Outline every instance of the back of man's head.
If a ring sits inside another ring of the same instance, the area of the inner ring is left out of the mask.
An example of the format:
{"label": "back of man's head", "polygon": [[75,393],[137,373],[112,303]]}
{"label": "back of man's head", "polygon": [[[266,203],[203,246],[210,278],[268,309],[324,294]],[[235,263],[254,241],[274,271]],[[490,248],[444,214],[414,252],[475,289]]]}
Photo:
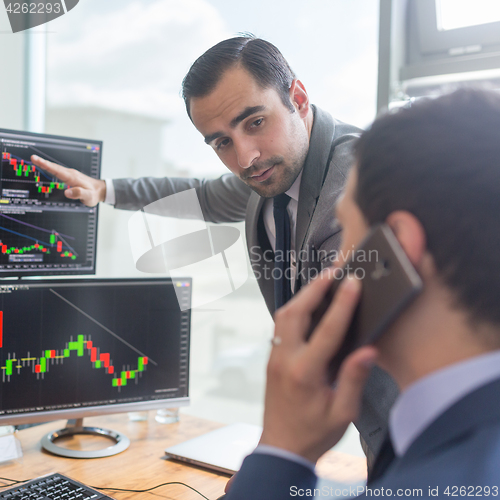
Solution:
{"label": "back of man's head", "polygon": [[420,221],[425,231],[427,248],[433,257],[438,273],[457,298],[458,304],[468,310],[473,321],[486,321],[500,325],[500,229],[499,225],[500,203],[500,95],[475,89],[462,89],[439,98],[421,100],[408,109],[402,109],[379,118],[357,143],[356,154],[358,168],[357,203],[370,224],[381,222],[393,211],[404,210],[414,214]]}
{"label": "back of man's head", "polygon": [[194,97],[203,97],[211,93],[219,82],[225,71],[239,64],[248,72],[263,89],[274,88],[279,94],[284,105],[294,112],[293,106],[290,101],[289,90],[295,75],[280,51],[271,43],[250,35],[246,35],[225,40],[217,44],[208,50],[194,62],[183,81],[182,88],[182,95],[190,118],[190,99]]}

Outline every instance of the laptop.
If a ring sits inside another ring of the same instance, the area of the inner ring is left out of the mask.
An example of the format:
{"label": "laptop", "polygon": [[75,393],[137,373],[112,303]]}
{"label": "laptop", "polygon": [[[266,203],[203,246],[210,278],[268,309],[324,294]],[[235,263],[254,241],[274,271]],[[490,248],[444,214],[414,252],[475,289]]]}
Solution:
{"label": "laptop", "polygon": [[244,423],[236,423],[224,427],[168,448],[165,451],[167,458],[203,467],[223,473],[233,474],[239,470],[245,457],[255,449],[261,436],[262,428],[258,426]]}

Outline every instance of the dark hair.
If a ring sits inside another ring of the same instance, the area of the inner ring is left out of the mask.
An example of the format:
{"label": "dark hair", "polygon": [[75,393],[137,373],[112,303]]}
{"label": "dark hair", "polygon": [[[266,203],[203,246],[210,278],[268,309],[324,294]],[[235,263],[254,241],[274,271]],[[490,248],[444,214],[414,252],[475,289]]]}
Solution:
{"label": "dark hair", "polygon": [[225,40],[217,44],[208,50],[194,62],[184,79],[182,85],[182,95],[190,119],[190,99],[194,97],[202,97],[208,95],[215,87],[227,69],[239,64],[249,72],[260,86],[264,89],[272,87],[276,89],[284,105],[293,112],[294,108],[290,101],[289,90],[295,75],[280,51],[272,44],[262,39],[256,38],[252,35],[246,35]]}
{"label": "dark hair", "polygon": [[365,132],[355,146],[358,174],[356,201],[370,224],[384,221],[391,212],[401,210],[409,211],[419,219],[426,233],[427,247],[443,280],[455,293],[459,304],[469,311],[472,320],[500,323],[500,96],[492,92],[468,88],[434,99],[423,99],[412,106],[377,119],[369,130]]}

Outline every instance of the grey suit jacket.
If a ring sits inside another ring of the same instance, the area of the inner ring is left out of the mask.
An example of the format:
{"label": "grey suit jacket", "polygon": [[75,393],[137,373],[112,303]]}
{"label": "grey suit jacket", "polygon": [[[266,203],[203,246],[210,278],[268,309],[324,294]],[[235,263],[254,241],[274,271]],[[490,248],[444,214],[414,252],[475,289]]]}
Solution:
{"label": "grey suit jacket", "polygon": [[[334,119],[327,113],[314,106],[314,118],[309,149],[303,168],[298,204],[295,247],[298,257],[295,291],[306,284],[335,259],[340,243],[340,228],[334,215],[334,206],[345,184],[347,174],[352,164],[352,144],[361,131],[357,128]],[[195,187],[206,222],[223,223],[245,221],[247,244],[251,265],[270,313],[274,314],[274,284],[271,274],[274,267],[274,257],[263,223],[262,210],[265,200],[233,174],[226,174],[217,179],[207,180],[180,178],[150,178],[114,180],[116,199],[115,208],[137,210],[159,199]],[[377,452],[387,428],[388,412],[397,394],[396,385],[386,373],[376,368],[366,390],[361,418],[357,425],[359,431],[373,453]]]}

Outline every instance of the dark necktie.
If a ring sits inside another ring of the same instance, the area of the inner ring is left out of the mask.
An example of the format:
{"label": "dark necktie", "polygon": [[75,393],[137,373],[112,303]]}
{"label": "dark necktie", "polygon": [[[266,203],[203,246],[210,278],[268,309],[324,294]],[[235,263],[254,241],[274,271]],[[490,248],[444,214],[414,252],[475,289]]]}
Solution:
{"label": "dark necktie", "polygon": [[284,193],[273,198],[274,217],[276,232],[275,259],[275,265],[273,274],[274,280],[275,308],[276,310],[287,302],[291,298],[290,261],[290,251],[291,239],[290,220],[287,211],[287,206],[291,198]]}
{"label": "dark necktie", "polygon": [[377,456],[373,465],[373,467],[369,474],[367,483],[370,484],[382,477],[391,464],[395,459],[395,454],[393,446],[389,435],[387,435]]}

